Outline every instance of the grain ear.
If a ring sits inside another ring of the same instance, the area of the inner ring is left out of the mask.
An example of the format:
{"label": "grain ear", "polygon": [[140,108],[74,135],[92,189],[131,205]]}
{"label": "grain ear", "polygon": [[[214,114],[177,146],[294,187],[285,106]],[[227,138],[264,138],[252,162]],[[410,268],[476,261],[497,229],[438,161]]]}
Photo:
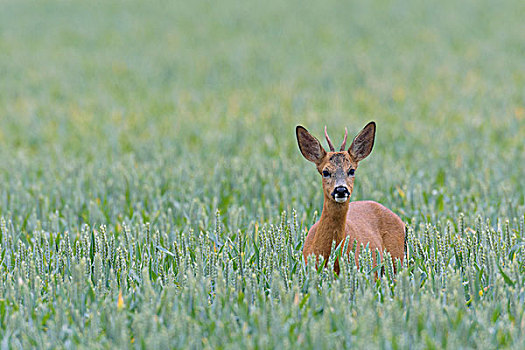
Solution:
{"label": "grain ear", "polygon": [[375,138],[376,126],[375,122],[372,121],[366,125],[363,129],[354,139],[351,145],[348,150],[349,154],[354,160],[358,162],[362,160],[368,156],[371,152],[373,148]]}
{"label": "grain ear", "polygon": [[296,135],[300,151],[306,159],[318,165],[324,158],[326,156],[326,152],[317,139],[308,132],[305,128],[301,126],[296,126]]}

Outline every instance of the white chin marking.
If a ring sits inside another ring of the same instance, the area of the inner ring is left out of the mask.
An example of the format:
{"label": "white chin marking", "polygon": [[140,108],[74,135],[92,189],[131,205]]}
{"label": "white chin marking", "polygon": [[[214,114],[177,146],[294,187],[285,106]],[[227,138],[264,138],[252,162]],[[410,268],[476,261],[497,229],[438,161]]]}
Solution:
{"label": "white chin marking", "polygon": [[336,202],[341,203],[347,202],[345,201],[349,198],[347,197],[336,197],[334,198]]}

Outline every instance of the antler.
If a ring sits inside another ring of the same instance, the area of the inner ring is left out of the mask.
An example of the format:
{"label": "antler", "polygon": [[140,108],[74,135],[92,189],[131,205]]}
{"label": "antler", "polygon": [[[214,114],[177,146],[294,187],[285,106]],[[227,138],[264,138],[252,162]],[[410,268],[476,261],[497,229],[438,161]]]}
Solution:
{"label": "antler", "polygon": [[325,136],[329,145],[330,150],[331,152],[335,152],[335,149],[327,133],[327,128],[325,125]]}
{"label": "antler", "polygon": [[345,134],[343,142],[340,148],[340,151],[344,151],[346,146],[347,136],[348,134],[346,126],[345,128]]}

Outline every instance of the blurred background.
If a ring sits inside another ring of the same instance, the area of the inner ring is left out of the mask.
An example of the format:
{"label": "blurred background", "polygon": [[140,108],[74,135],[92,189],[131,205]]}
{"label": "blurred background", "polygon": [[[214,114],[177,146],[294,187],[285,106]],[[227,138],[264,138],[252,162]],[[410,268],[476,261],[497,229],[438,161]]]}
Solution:
{"label": "blurred background", "polygon": [[313,221],[323,205],[320,178],[313,165],[302,158],[295,139],[295,126],[301,124],[321,140],[325,124],[334,143],[340,144],[346,126],[351,137],[372,119],[379,125],[374,150],[357,171],[353,200],[370,199],[384,203],[408,222],[438,222],[465,213],[472,223],[477,215],[493,220],[524,216],[525,58],[525,2],[521,1],[330,1],[154,1],[2,1],[0,18],[0,213],[17,232],[30,233],[36,229],[76,232],[82,224],[107,224],[111,230],[123,222],[151,222],[163,231],[206,228],[214,222],[215,209],[221,209],[227,229],[247,229],[256,222],[278,221],[281,211],[295,209],[304,225]]}

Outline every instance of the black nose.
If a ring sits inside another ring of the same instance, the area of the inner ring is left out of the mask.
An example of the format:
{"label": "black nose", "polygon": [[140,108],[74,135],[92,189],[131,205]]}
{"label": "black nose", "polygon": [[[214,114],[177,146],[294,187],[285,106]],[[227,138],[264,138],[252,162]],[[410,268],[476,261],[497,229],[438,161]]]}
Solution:
{"label": "black nose", "polygon": [[333,195],[339,197],[345,197],[350,195],[350,193],[346,186],[339,186],[334,189]]}

